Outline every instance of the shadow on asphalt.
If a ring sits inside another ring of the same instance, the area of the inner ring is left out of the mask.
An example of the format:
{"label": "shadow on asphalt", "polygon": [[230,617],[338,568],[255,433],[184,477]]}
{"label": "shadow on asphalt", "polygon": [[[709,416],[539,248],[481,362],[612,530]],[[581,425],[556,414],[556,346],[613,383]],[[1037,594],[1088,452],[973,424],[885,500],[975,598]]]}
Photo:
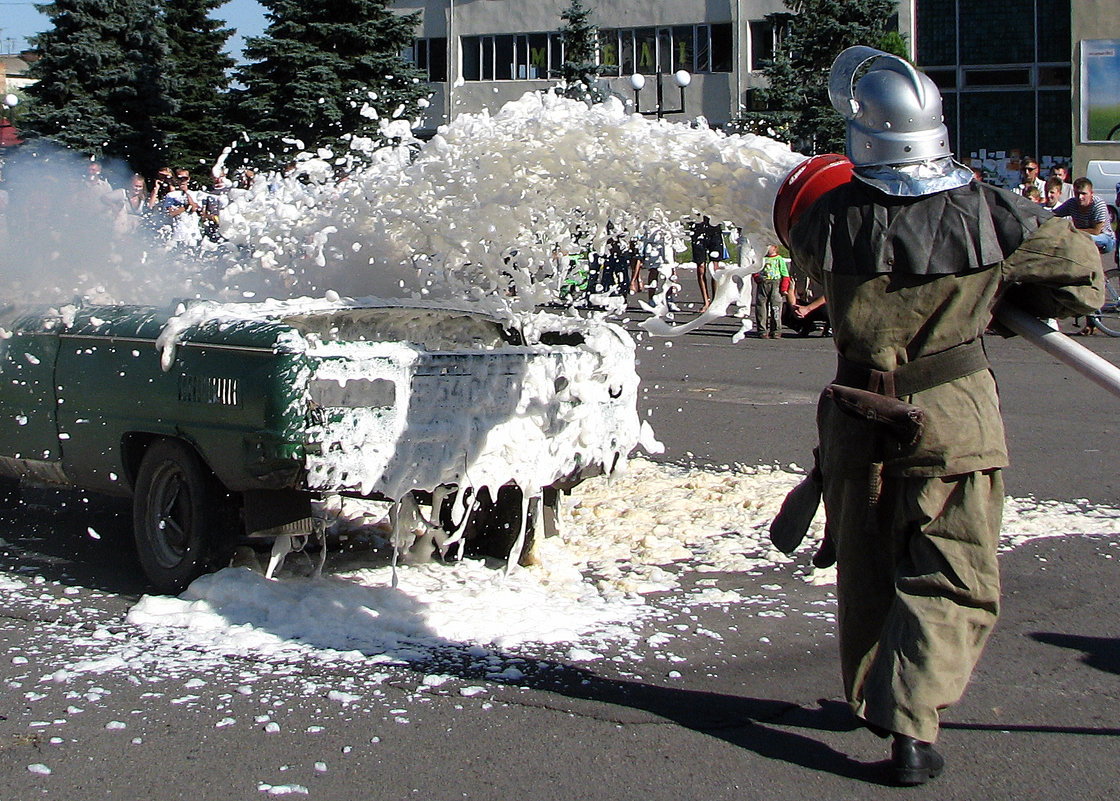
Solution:
{"label": "shadow on asphalt", "polygon": [[0,511],[0,566],[17,574],[28,572],[67,586],[79,586],[136,599],[147,587],[135,550],[132,534],[131,508],[127,500],[66,489],[59,490],[34,488],[24,490],[23,500],[16,508]]}
{"label": "shadow on asphalt", "polygon": [[[406,658],[411,671],[447,673],[469,681],[485,680],[489,683],[542,692],[532,703],[592,717],[605,715],[603,710],[573,709],[556,696],[648,714],[776,760],[869,783],[884,783],[884,763],[861,763],[809,736],[787,730],[842,732],[858,728],[846,705],[822,700],[818,708],[804,708],[788,701],[752,698],[664,686],[603,676],[558,660],[524,658],[524,654],[493,653],[503,664],[516,665],[521,676],[508,680],[494,674],[494,661],[479,661],[476,647],[443,640],[428,632],[417,632],[416,646]],[[99,500],[91,503],[77,493],[42,496],[0,516],[0,566],[17,574],[29,572],[66,585],[78,585],[135,600],[144,591],[145,585],[131,542],[129,516],[122,504]],[[355,586],[354,591],[362,606],[388,601],[368,598],[369,589]],[[311,639],[304,641],[313,647],[340,648],[340,643]],[[393,592],[397,604],[412,600]]]}
{"label": "shadow on asphalt", "polygon": [[1120,639],[1114,638],[1094,637],[1057,633],[1033,633],[1030,637],[1041,643],[1084,652],[1081,660],[1084,664],[1105,672],[1120,674]]}
{"label": "shadow on asphalt", "polygon": [[[503,661],[517,666],[522,674],[517,680],[505,680],[493,674],[493,661],[481,665],[474,650],[461,643],[443,642],[433,648],[429,637],[425,645],[418,645],[409,666],[412,670],[446,672],[467,680],[482,680],[581,701],[645,713],[772,759],[820,772],[872,784],[887,784],[886,761],[859,762],[812,736],[812,732],[852,732],[861,727],[845,703],[823,699],[813,708],[782,700],[746,697],[660,685],[600,675],[558,660],[526,659],[523,654],[494,653]],[[76,584],[119,595],[139,597],[145,586],[132,546],[127,504],[111,499],[88,499],[80,493],[43,494],[20,508],[2,514],[5,541],[0,549],[0,563],[67,584]],[[1120,675],[1120,639],[1052,633],[1034,633],[1031,638],[1041,643],[1083,652],[1082,662],[1099,670]],[[1119,728],[959,723],[945,722],[942,728],[954,730],[1036,732],[1120,737]],[[600,710],[575,710],[545,696],[532,702],[576,714],[604,715]]]}
{"label": "shadow on asphalt", "polygon": [[889,785],[888,759],[869,763],[857,761],[809,735],[787,731],[791,728],[822,732],[848,732],[862,728],[845,703],[821,699],[817,708],[806,708],[787,701],[754,698],[677,688],[599,676],[583,669],[564,664],[537,662],[527,677],[515,683],[518,687],[551,692],[565,697],[646,712],[691,730],[715,737],[765,758],[786,762],[811,770],[872,784]]}

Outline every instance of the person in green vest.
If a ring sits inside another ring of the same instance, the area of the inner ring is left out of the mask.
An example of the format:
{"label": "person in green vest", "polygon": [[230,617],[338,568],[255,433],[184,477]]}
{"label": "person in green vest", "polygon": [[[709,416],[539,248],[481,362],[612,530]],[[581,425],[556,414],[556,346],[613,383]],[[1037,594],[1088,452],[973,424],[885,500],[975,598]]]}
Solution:
{"label": "person in green vest", "polygon": [[781,338],[781,317],[784,289],[789,285],[790,275],[786,259],[779,255],[777,245],[772,244],[768,246],[761,270],[754,275],[755,287],[754,314],[759,338]]}

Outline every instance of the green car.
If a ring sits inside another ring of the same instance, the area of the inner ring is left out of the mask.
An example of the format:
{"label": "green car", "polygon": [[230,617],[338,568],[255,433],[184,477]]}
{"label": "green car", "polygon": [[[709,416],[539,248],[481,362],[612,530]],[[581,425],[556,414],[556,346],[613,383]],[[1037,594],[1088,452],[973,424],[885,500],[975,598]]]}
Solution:
{"label": "green car", "polygon": [[91,306],[30,309],[0,308],[0,474],[6,499],[18,498],[18,480],[132,497],[137,552],[149,581],[161,592],[177,592],[206,571],[223,567],[241,538],[298,537],[322,532],[312,502],[338,494],[396,502],[394,544],[405,548],[428,527],[439,547],[490,536],[522,545],[515,558],[528,559],[533,531],[551,532],[559,494],[592,475],[611,471],[633,450],[640,436],[633,340],[619,326],[540,312],[503,322],[474,310],[432,305],[303,299],[252,304],[195,303],[173,309],[135,306]]}

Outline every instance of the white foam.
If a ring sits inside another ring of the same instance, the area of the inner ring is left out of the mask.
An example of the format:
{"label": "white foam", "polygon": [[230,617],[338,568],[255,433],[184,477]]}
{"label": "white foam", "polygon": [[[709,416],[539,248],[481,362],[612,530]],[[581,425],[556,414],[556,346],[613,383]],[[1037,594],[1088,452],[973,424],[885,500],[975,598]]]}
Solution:
{"label": "white foam", "polygon": [[[770,237],[770,211],[780,180],[804,158],[777,141],[752,135],[728,136],[702,125],[653,120],[627,112],[617,98],[592,107],[548,93],[529,93],[495,113],[460,115],[426,144],[408,138],[398,147],[381,149],[339,183],[321,154],[303,154],[291,176],[260,175],[251,189],[231,189],[220,227],[228,241],[214,254],[164,259],[148,241],[119,241],[101,231],[95,249],[87,246],[98,223],[85,202],[74,210],[84,226],[55,233],[54,251],[26,262],[64,265],[67,270],[39,270],[36,276],[0,276],[9,298],[31,288],[33,280],[57,275],[56,303],[78,294],[99,302],[202,296],[219,300],[323,294],[327,289],[357,296],[468,298],[495,310],[530,309],[556,297],[567,261],[561,254],[604,250],[608,225],[635,234],[651,219],[682,238],[684,218],[705,214],[744,229],[748,235]],[[79,194],[62,187],[59,203],[76,203]],[[35,285],[35,297],[50,296],[50,289]],[[87,241],[66,243],[75,234]],[[43,243],[27,242],[37,253]]]}

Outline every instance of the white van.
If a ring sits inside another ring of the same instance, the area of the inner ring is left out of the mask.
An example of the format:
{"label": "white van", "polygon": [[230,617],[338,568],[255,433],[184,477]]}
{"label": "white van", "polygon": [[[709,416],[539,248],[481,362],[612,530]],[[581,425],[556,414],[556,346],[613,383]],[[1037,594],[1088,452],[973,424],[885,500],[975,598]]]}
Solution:
{"label": "white van", "polygon": [[1095,194],[1103,198],[1109,207],[1113,223],[1117,222],[1118,208],[1120,204],[1120,161],[1093,160],[1088,162],[1086,176],[1092,183]]}

